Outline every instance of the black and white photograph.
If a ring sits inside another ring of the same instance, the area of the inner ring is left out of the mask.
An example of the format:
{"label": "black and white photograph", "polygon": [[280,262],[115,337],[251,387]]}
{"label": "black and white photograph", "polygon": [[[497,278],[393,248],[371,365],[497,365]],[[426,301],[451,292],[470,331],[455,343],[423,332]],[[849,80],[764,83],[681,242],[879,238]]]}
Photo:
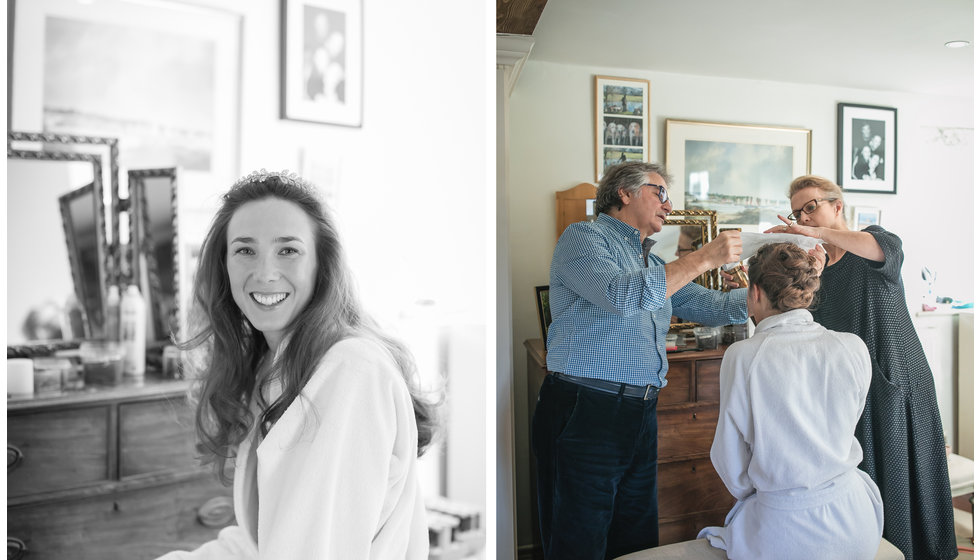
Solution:
{"label": "black and white photograph", "polygon": [[880,193],[896,193],[896,132],[897,109],[884,107],[838,103],[838,182],[845,191]]}
{"label": "black and white photograph", "polygon": [[[488,377],[492,316],[492,207],[482,178],[492,176],[488,131],[490,78],[484,7],[454,0],[429,0],[423,6],[373,1],[365,21],[361,1],[121,0],[7,0],[7,140],[4,296],[7,464],[7,559],[140,560],[475,559],[494,558],[491,529]],[[295,67],[296,119],[280,115],[281,37],[285,28]],[[458,92],[462,83],[473,95],[443,95],[437,104],[456,126],[448,143],[444,127],[430,127],[433,92]],[[371,75],[362,75],[362,52],[372,52]],[[452,48],[436,48],[419,37],[435,38]]]}
{"label": "black and white photograph", "polygon": [[356,127],[361,126],[362,114],[362,0],[282,0],[281,54],[282,58],[281,118]]}

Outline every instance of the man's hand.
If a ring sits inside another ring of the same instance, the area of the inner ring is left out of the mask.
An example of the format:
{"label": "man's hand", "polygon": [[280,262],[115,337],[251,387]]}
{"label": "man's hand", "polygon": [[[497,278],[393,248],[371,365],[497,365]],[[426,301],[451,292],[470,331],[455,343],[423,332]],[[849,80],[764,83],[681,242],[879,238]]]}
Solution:
{"label": "man's hand", "polygon": [[708,270],[719,267],[725,264],[737,262],[740,260],[742,249],[741,232],[734,230],[720,232],[716,238],[692,254],[703,258],[706,262]]}

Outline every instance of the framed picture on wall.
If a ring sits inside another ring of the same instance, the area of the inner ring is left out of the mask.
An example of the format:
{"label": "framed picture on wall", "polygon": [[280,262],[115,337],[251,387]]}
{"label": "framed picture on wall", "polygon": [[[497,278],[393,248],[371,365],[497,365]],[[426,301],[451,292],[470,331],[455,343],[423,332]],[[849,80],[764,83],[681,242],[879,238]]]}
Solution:
{"label": "framed picture on wall", "polygon": [[134,168],[181,167],[186,185],[193,191],[210,192],[215,184],[230,184],[238,170],[240,76],[242,16],[237,12],[176,2],[148,2],[132,0],[106,0],[85,3],[74,0],[18,0],[15,5],[11,61],[11,119],[9,129],[53,134],[118,138],[119,173]]}
{"label": "framed picture on wall", "polygon": [[866,227],[872,225],[881,225],[881,213],[880,209],[874,207],[856,206],[850,207],[851,215],[851,220],[850,227],[854,230],[862,230]]}
{"label": "framed picture on wall", "polygon": [[641,79],[610,77],[596,75],[595,80],[595,127],[596,181],[601,180],[605,170],[612,166],[625,161],[650,161],[649,106],[649,81]]}
{"label": "framed picture on wall", "polygon": [[281,0],[281,118],[354,127],[362,126],[363,40],[363,10],[361,0]]}
{"label": "framed picture on wall", "polygon": [[895,108],[838,103],[838,183],[844,191],[896,194],[897,112]]}
{"label": "framed picture on wall", "polygon": [[810,173],[811,130],[786,127],[691,121],[666,119],[665,164],[673,179],[669,194],[675,209],[711,210],[717,212],[717,224],[750,232],[759,232],[782,223],[777,216],[789,214],[788,187],[793,178]]}
{"label": "framed picture on wall", "polygon": [[535,286],[536,302],[540,328],[542,335],[542,339],[547,343],[548,330],[552,321],[550,310],[550,286]]}

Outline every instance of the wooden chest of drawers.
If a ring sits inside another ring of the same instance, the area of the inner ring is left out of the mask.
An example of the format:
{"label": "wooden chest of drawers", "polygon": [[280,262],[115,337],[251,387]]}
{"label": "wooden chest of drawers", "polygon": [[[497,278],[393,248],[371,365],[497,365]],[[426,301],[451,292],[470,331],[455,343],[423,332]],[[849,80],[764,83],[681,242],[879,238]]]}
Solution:
{"label": "wooden chest of drawers", "polygon": [[[668,383],[658,396],[658,498],[660,522],[660,541],[662,545],[693,539],[705,525],[723,525],[725,516],[735,501],[715,471],[710,460],[710,450],[718,418],[720,388],[719,375],[724,348],[715,350],[682,352],[669,355]],[[528,355],[528,419],[532,418],[538,391],[547,373],[543,343],[539,338],[524,342]],[[531,492],[535,550],[540,548],[537,514],[535,473],[531,455]]]}
{"label": "wooden chest of drawers", "polygon": [[209,470],[197,466],[193,411],[186,398],[186,382],[150,380],[140,386],[123,386],[21,401],[8,400],[8,444],[7,514],[8,558],[52,559],[150,559],[175,549],[191,549],[215,537],[219,529],[234,522],[231,489],[220,485]]}

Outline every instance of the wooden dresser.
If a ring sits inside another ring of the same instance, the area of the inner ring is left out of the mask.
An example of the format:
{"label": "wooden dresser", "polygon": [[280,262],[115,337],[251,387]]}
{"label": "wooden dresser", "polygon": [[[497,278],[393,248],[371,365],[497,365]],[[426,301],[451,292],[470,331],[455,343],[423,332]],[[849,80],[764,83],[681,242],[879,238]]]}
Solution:
{"label": "wooden dresser", "polygon": [[[668,384],[660,393],[658,403],[658,495],[661,545],[693,539],[705,525],[723,525],[726,514],[735,502],[712,466],[709,455],[719,414],[719,373],[724,347],[716,350],[679,352],[668,355],[669,367]],[[543,341],[539,338],[525,341],[527,356],[528,423],[532,417],[539,390],[547,371]],[[538,531],[537,502],[531,504],[535,548],[540,550],[540,537]],[[531,453],[531,497],[536,500],[536,477],[533,455]]]}
{"label": "wooden dresser", "polygon": [[215,537],[220,528],[235,523],[230,488],[222,486],[209,470],[198,466],[193,411],[186,398],[187,381],[147,379],[144,383],[68,392],[54,396],[7,400],[7,518],[8,558],[102,560],[151,559],[175,549],[189,550]]}

